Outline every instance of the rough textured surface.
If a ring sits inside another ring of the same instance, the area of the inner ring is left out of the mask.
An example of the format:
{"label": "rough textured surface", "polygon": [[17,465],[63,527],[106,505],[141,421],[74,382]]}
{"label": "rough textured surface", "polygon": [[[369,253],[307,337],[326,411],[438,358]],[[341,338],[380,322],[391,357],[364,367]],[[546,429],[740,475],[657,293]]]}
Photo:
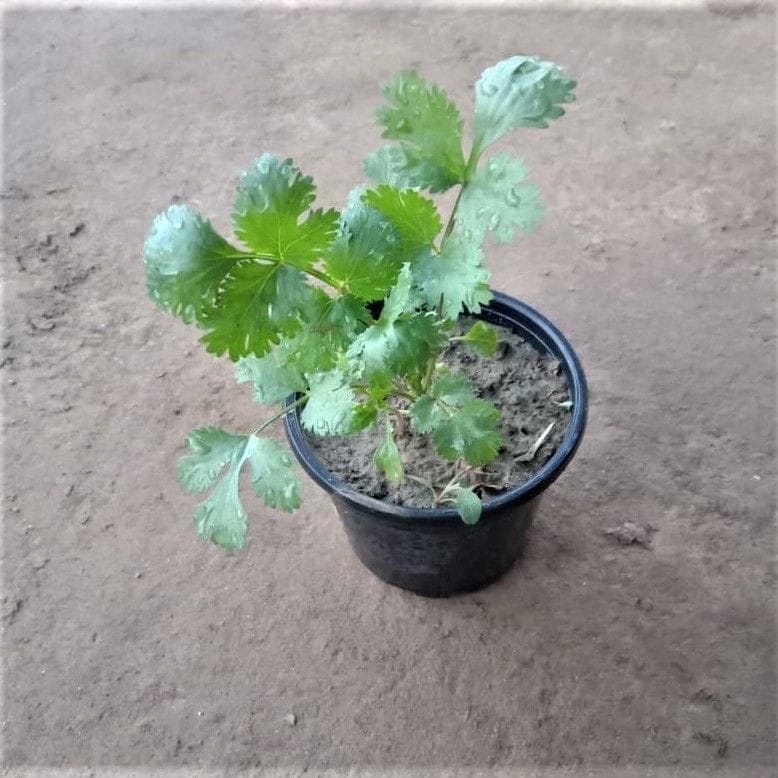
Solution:
{"label": "rough textured surface", "polygon": [[[496,327],[499,337],[499,349],[492,357],[479,355],[459,342],[450,343],[439,359],[456,373],[468,376],[476,396],[495,404],[500,412],[499,432],[504,445],[494,461],[463,476],[461,483],[471,486],[483,500],[529,479],[554,453],[563,439],[569,423],[569,412],[557,404],[570,399],[566,379],[558,361],[539,352],[522,338],[506,328]],[[309,434],[308,439],[320,460],[336,477],[362,493],[397,504],[419,507],[431,507],[436,504],[431,489],[439,495],[454,475],[454,465],[438,455],[429,435],[416,434],[407,423],[403,429],[395,422],[395,438],[408,478],[399,486],[391,484],[372,463],[374,453],[383,440],[384,424],[352,436],[320,437]],[[463,317],[453,334],[463,334],[476,320]],[[549,434],[530,460],[529,453],[549,425],[553,425]]]}
{"label": "rough textured surface", "polygon": [[[447,11],[14,11],[4,15],[5,235],[2,378],[4,400],[3,759],[11,765],[279,766],[288,772],[329,767],[645,766],[722,766],[736,775],[765,775],[775,756],[773,269],[775,130],[772,14],[751,7],[744,13]],[[490,249],[495,285],[539,308],[565,332],[583,359],[593,393],[589,428],[577,458],[542,503],[522,562],[493,587],[477,594],[434,603],[381,584],[354,560],[328,499],[308,484],[305,509],[292,518],[252,507],[250,546],[235,556],[198,542],[190,525],[194,500],[179,493],[173,468],[187,430],[204,423],[247,429],[259,418],[248,391],[234,384],[230,364],[204,355],[194,331],[157,313],[145,297],[139,250],[152,216],[175,196],[196,201],[226,229],[234,176],[262,149],[291,154],[319,182],[323,205],[340,205],[378,137],[371,119],[381,83],[400,67],[417,67],[466,105],[479,70],[518,49],[563,62],[580,79],[579,101],[562,122],[514,141],[545,195],[546,225],[516,246]],[[626,522],[654,528],[650,550],[603,533]]]}

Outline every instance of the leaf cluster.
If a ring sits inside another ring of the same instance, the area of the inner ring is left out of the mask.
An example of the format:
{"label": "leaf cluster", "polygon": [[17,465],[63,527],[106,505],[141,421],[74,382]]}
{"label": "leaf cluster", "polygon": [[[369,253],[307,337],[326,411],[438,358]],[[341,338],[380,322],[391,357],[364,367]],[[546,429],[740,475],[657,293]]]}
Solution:
{"label": "leaf cluster", "polygon": [[[265,153],[240,175],[232,209],[234,239],[223,238],[195,209],[175,204],[156,217],[143,249],[148,293],[160,309],[200,328],[205,349],[236,361],[236,380],[252,384],[256,401],[272,406],[295,394],[303,428],[316,435],[346,435],[382,423],[384,433],[373,462],[389,481],[400,484],[406,475],[395,433],[409,419],[415,433],[429,435],[440,456],[456,463],[455,477],[446,492],[466,522],[479,520],[481,501],[467,484],[466,473],[491,461],[500,449],[499,414],[492,404],[477,397],[467,379],[440,366],[438,358],[448,342],[455,339],[484,354],[493,354],[498,346],[496,330],[479,320],[465,335],[452,335],[452,325],[463,312],[478,314],[491,298],[490,275],[482,257],[485,236],[504,243],[533,228],[543,215],[537,188],[527,183],[524,163],[504,152],[482,161],[485,149],[515,127],[543,127],[563,113],[562,105],[572,100],[574,84],[556,65],[531,57],[511,57],[484,71],[475,87],[472,145],[468,154],[463,151],[463,118],[446,92],[412,72],[397,74],[384,89],[385,103],[376,114],[387,144],[365,159],[364,172],[374,184],[355,187],[342,211],[315,206],[316,186],[289,160]],[[187,491],[211,491],[194,516],[199,534],[226,548],[242,548],[246,539],[246,514],[238,496],[241,472],[248,470],[252,487],[268,507],[291,511],[299,505],[299,486],[288,452],[260,433],[290,410],[284,405],[253,433],[236,435],[214,428],[195,429],[187,440],[191,452],[180,461],[179,478]],[[455,207],[445,225],[431,196],[459,186]]]}

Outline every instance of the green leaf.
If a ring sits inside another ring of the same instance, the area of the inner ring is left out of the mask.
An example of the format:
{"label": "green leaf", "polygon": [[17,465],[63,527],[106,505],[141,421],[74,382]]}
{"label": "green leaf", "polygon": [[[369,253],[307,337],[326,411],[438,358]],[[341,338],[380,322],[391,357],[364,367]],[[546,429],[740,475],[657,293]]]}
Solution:
{"label": "green leaf", "polygon": [[283,339],[277,348],[282,355],[286,363],[294,366],[298,371],[304,375],[321,371],[326,372],[336,367],[339,359],[339,354],[331,334],[323,334],[307,328],[298,332],[293,336]]}
{"label": "green leaf", "polygon": [[434,192],[441,192],[463,180],[465,165],[461,144],[462,120],[455,106],[443,90],[433,84],[428,84],[414,72],[397,74],[383,90],[389,105],[379,108],[377,115],[379,123],[385,127],[382,137],[399,141],[406,158],[408,168],[422,180],[420,186]]}
{"label": "green leaf", "polygon": [[441,349],[444,337],[433,314],[413,313],[414,301],[411,279],[410,265],[406,263],[398,277],[397,283],[386,300],[378,321],[356,337],[345,354],[351,362],[352,372],[358,377],[373,380],[382,377],[389,380],[394,373],[409,376],[423,373],[427,360]]}
{"label": "green leaf", "polygon": [[515,226],[526,234],[543,218],[543,208],[539,199],[540,193],[537,187],[521,183],[527,174],[523,163],[507,154],[499,154],[478,169],[462,191],[456,217],[457,233],[480,246],[488,229],[498,243],[506,243],[513,239]]}
{"label": "green leaf", "polygon": [[236,365],[236,379],[238,383],[253,382],[255,399],[260,403],[271,404],[279,402],[292,393],[303,391],[307,387],[301,372],[294,366],[285,362],[279,351],[275,350],[261,358],[250,356],[241,358]]}
{"label": "green leaf", "polygon": [[325,372],[343,365],[347,347],[372,319],[369,313],[361,302],[350,296],[341,296],[330,298],[323,294],[316,295],[314,303],[305,314],[305,326],[294,335],[283,339],[278,347],[285,363],[295,367],[299,373],[306,374],[318,372]]}
{"label": "green leaf", "polygon": [[304,177],[289,159],[282,162],[275,155],[265,154],[256,160],[251,168],[242,173],[236,195],[233,217],[237,236],[258,255],[275,259],[308,270],[327,250],[337,234],[339,216],[335,210],[313,210],[303,222],[300,218],[313,202],[315,195],[315,187],[310,177]]}
{"label": "green leaf", "polygon": [[165,312],[181,317],[187,323],[201,319],[204,313],[213,307],[220,288],[237,263],[244,255],[216,233],[209,222],[185,205],[173,205],[166,211],[157,215],[144,246],[144,260],[148,292],[153,301]]}
{"label": "green leaf", "polygon": [[404,471],[400,456],[399,451],[394,441],[391,423],[387,419],[386,428],[386,432],[384,440],[375,452],[373,459],[374,464],[379,471],[382,472],[391,483],[398,485],[402,483],[404,479]]}
{"label": "green leaf", "polygon": [[410,313],[413,309],[412,276],[410,263],[406,263],[402,268],[395,285],[386,299],[379,318],[380,324],[391,324],[397,321],[403,313]]}
{"label": "green leaf", "polygon": [[322,299],[318,308],[307,320],[312,331],[319,334],[330,336],[332,345],[339,349],[344,348],[351,342],[358,333],[364,330],[367,324],[373,321],[369,312],[361,301],[350,295],[341,295],[330,298]]}
{"label": "green leaf", "polygon": [[409,255],[421,249],[431,246],[436,237],[443,228],[434,203],[429,199],[412,190],[401,191],[387,185],[381,185],[375,190],[368,191],[364,196],[364,202],[371,208],[384,216],[396,229],[403,241],[406,250]]}
{"label": "green leaf", "polygon": [[438,375],[433,383],[430,391],[433,396],[449,406],[460,406],[473,397],[473,389],[471,381],[464,375],[445,369],[440,371]]}
{"label": "green leaf", "polygon": [[477,321],[463,337],[457,339],[469,346],[477,352],[485,356],[493,356],[496,352],[498,347],[499,339],[497,331],[493,326],[489,325],[482,321]]}
{"label": "green leaf", "polygon": [[204,491],[212,487],[211,495],[198,506],[195,516],[195,524],[200,536],[228,549],[239,549],[245,546],[247,517],[239,496],[239,484],[242,467],[248,461],[252,475],[252,485],[256,494],[262,498],[267,506],[289,511],[299,507],[299,484],[293,469],[292,459],[276,442],[258,438],[253,435],[234,435],[216,428],[200,428],[189,434],[187,441],[192,453],[179,461],[178,471],[183,488],[188,491]]}
{"label": "green leaf", "polygon": [[454,233],[444,241],[439,255],[430,253],[422,257],[413,266],[414,282],[426,307],[431,310],[437,307],[442,296],[443,302],[441,312],[444,318],[454,321],[465,308],[472,313],[480,313],[481,306],[486,304],[492,299],[489,285],[490,273],[483,265],[481,251],[479,247],[460,238]]}
{"label": "green leaf", "polygon": [[345,284],[352,294],[366,301],[382,299],[394,284],[404,260],[400,245],[401,241],[394,228],[384,216],[366,205],[360,200],[365,191],[358,188],[349,198],[349,205],[341,216],[340,233],[324,260],[329,276]]}
{"label": "green leaf", "polygon": [[240,471],[239,467],[234,466],[229,469],[224,477],[219,480],[208,498],[198,506],[193,520],[199,536],[227,549],[241,549],[246,545],[247,517],[239,497],[239,481]]}
{"label": "green leaf", "polygon": [[440,350],[443,340],[441,332],[433,314],[415,314],[394,322],[379,322],[371,326],[357,337],[347,351],[347,356],[351,361],[354,374],[371,380],[375,377],[396,374],[407,376],[417,376],[423,374],[427,360]]}
{"label": "green leaf", "polygon": [[470,399],[451,415],[441,421],[433,431],[432,438],[436,449],[442,457],[451,460],[463,458],[471,465],[482,466],[493,460],[502,444],[502,439],[496,431],[499,420],[499,411],[489,402],[479,399]]}
{"label": "green leaf", "polygon": [[383,406],[370,397],[365,403],[358,403],[354,406],[354,410],[350,432],[357,433],[375,425],[378,419],[378,415]]}
{"label": "green leaf", "polygon": [[310,391],[307,402],[300,416],[302,425],[307,430],[319,436],[345,435],[352,426],[354,405],[356,401],[354,393],[350,386],[344,373],[338,370],[334,370],[327,373],[319,373],[308,376]]}
{"label": "green leaf", "polygon": [[199,428],[190,432],[186,441],[193,454],[180,458],[178,465],[178,475],[183,489],[188,492],[201,492],[213,487],[224,467],[234,461],[235,457],[241,455],[246,436],[232,434],[217,428]]}
{"label": "green leaf", "polygon": [[423,434],[427,434],[446,417],[445,411],[437,404],[435,398],[425,394],[417,399],[412,405],[410,411],[411,427],[417,432]]}
{"label": "green leaf", "polygon": [[284,335],[292,335],[300,329],[302,319],[313,303],[313,288],[308,285],[300,271],[288,266],[276,264],[265,265],[251,262],[237,266],[225,283],[216,308],[203,318],[202,325],[207,331],[202,339],[208,351],[219,355],[227,352],[232,360],[248,354],[262,355]]}
{"label": "green leaf", "polygon": [[444,174],[434,165],[409,155],[402,146],[384,146],[369,155],[364,162],[363,169],[367,177],[379,184],[386,184],[400,190],[425,188],[434,192],[443,191],[450,186],[449,177]]}
{"label": "green leaf", "polygon": [[573,102],[576,82],[565,77],[561,69],[553,63],[539,60],[535,57],[515,56],[500,62],[484,71],[476,84],[475,99],[474,149],[478,153],[510,131],[519,127],[546,128],[549,120],[557,118],[565,114],[561,104]]}
{"label": "green leaf", "polygon": [[416,431],[425,434],[433,431],[474,396],[472,385],[466,376],[447,370],[443,370],[438,375],[427,393],[416,400],[410,410],[411,427]]}
{"label": "green leaf", "polygon": [[293,459],[285,449],[276,441],[249,436],[246,456],[250,466],[252,486],[256,494],[262,498],[267,506],[290,512],[300,507],[299,482],[294,471]]}
{"label": "green leaf", "polygon": [[472,525],[479,521],[482,511],[482,503],[479,497],[469,488],[460,488],[457,497],[457,506],[462,520],[467,524]]}

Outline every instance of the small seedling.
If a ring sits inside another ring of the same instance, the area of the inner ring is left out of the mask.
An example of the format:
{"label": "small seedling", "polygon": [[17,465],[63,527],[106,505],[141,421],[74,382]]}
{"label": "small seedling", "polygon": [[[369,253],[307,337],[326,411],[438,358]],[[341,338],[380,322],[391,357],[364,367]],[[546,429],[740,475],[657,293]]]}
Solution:
{"label": "small seedling", "polygon": [[[237,362],[237,381],[252,383],[257,402],[281,407],[255,430],[238,435],[214,428],[197,428],[187,437],[190,453],[179,461],[179,476],[185,491],[211,492],[194,514],[199,535],[229,549],[245,546],[247,517],[239,498],[240,473],[247,466],[254,490],[269,507],[290,511],[300,505],[299,487],[291,456],[280,444],[262,435],[271,424],[298,408],[304,429],[318,435],[346,435],[380,424],[385,433],[372,461],[391,483],[401,483],[406,476],[395,434],[409,423],[414,432],[429,435],[440,457],[459,464],[437,502],[456,504],[464,522],[477,522],[482,502],[465,480],[469,472],[494,460],[500,448],[499,413],[493,404],[476,396],[470,380],[439,363],[441,353],[452,339],[488,356],[497,350],[497,331],[480,320],[463,335],[455,334],[454,323],[462,312],[477,314],[492,298],[481,246],[488,233],[501,244],[532,228],[543,216],[537,188],[527,183],[524,163],[503,151],[484,159],[486,149],[515,128],[545,128],[573,98],[574,83],[554,63],[516,55],[485,70],[476,84],[472,141],[468,155],[463,152],[463,119],[445,92],[412,72],[396,75],[384,89],[386,103],[376,114],[385,139],[393,142],[367,157],[363,170],[376,184],[353,189],[343,212],[314,208],[315,184],[288,160],[264,153],[240,176],[232,217],[238,243],[225,240],[196,210],[177,204],[157,216],[145,244],[144,257],[149,294],[161,309],[201,328],[206,350]],[[455,204],[445,226],[429,194],[441,193],[458,186]]]}

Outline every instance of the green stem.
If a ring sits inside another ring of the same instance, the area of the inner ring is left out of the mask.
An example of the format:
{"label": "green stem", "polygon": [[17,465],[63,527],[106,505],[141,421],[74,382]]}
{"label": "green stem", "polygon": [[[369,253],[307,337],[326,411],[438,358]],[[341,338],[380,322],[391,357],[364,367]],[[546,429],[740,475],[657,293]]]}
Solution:
{"label": "green stem", "polygon": [[402,397],[411,401],[414,401],[418,399],[418,397],[410,392],[393,387],[392,393],[398,396]]}
{"label": "green stem", "polygon": [[279,412],[275,413],[272,417],[262,424],[251,433],[253,435],[258,435],[276,421],[280,419],[304,403],[307,399],[307,394],[299,398],[289,405],[282,408]]}
{"label": "green stem", "polygon": [[[312,277],[321,281],[337,291],[342,293],[347,286],[343,283],[335,280],[325,273],[314,268],[300,268],[296,266],[290,265]],[[277,265],[285,263],[272,256],[253,253],[229,254],[220,255],[225,258],[234,259],[246,259],[259,260],[271,264]]]}
{"label": "green stem", "polygon": [[[418,395],[413,393],[410,391],[393,385],[391,391],[392,394],[414,401],[418,399]],[[370,385],[365,383],[355,382],[350,385],[356,390],[361,391],[365,394],[369,395]]]}
{"label": "green stem", "polygon": [[455,224],[455,218],[462,194],[467,184],[463,183],[460,188],[453,206],[452,211],[445,229],[441,245],[445,242],[446,238],[451,234]]}
{"label": "green stem", "polygon": [[313,268],[307,268],[302,271],[319,280],[341,293],[345,290],[345,285],[341,282],[336,281],[326,274]]}
{"label": "green stem", "polygon": [[[441,248],[452,232],[455,225],[458,207],[460,203],[462,195],[467,185],[469,178],[478,162],[478,156],[477,149],[473,147],[469,158],[467,162],[462,184],[461,185],[456,198],[441,241]],[[422,384],[425,391],[428,390],[433,378],[437,354],[429,360]],[[442,294],[436,308],[436,315],[439,320],[442,316],[443,305],[444,301]]]}
{"label": "green stem", "polygon": [[424,377],[422,381],[422,386],[425,393],[429,390],[433,379],[437,355],[434,355],[429,361],[425,373]]}
{"label": "green stem", "polygon": [[412,387],[410,387],[406,384],[405,386],[399,386],[395,383],[393,386],[393,390],[396,395],[403,397],[409,400],[414,401],[419,398],[419,393],[413,391]]}
{"label": "green stem", "polygon": [[471,153],[468,159],[463,177],[463,181],[461,185],[454,204],[447,224],[444,233],[441,245],[451,233],[455,225],[455,219],[457,210],[463,193],[468,184],[470,177],[475,169],[480,155],[475,146],[472,147]]}

